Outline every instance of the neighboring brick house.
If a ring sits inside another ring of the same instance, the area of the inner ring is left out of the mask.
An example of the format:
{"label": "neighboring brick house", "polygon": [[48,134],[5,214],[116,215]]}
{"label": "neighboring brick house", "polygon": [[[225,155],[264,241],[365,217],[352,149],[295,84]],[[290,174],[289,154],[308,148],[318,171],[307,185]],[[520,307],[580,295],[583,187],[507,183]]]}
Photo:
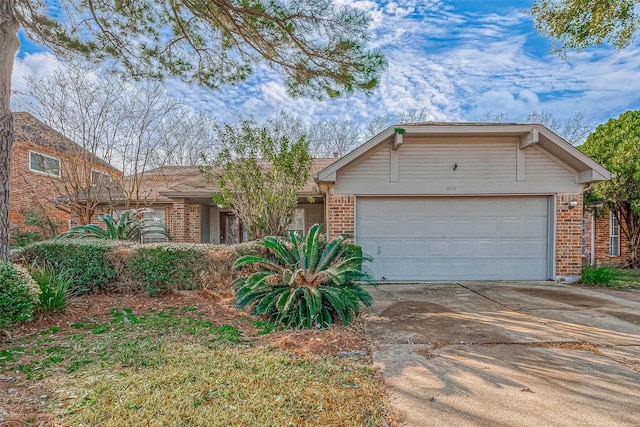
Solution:
{"label": "neighboring brick house", "polygon": [[[620,265],[628,264],[629,254],[628,240],[625,232],[625,223],[619,223],[613,212],[608,209],[601,206],[587,206],[584,211],[583,222],[582,242],[583,252],[583,263],[591,265],[613,264]],[[637,257],[640,257],[640,248],[636,248]]]}
{"label": "neighboring brick house", "polygon": [[52,221],[60,226],[60,232],[68,228],[71,214],[67,205],[62,183],[65,179],[69,168],[74,168],[74,173],[78,173],[77,163],[80,158],[85,159],[91,173],[97,177],[121,177],[121,172],[89,152],[71,140],[26,112],[17,112],[12,114],[14,119],[14,141],[11,152],[10,175],[10,201],[9,220],[12,233],[28,231],[34,227],[25,226],[25,215],[32,213],[44,214]]}

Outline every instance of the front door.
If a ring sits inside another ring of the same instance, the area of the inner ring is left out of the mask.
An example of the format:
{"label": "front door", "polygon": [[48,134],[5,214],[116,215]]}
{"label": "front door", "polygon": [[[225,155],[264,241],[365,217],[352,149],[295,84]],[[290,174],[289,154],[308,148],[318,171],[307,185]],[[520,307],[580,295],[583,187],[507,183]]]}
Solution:
{"label": "front door", "polygon": [[233,244],[240,243],[242,234],[242,228],[238,219],[233,213],[229,212],[220,212],[220,244]]}

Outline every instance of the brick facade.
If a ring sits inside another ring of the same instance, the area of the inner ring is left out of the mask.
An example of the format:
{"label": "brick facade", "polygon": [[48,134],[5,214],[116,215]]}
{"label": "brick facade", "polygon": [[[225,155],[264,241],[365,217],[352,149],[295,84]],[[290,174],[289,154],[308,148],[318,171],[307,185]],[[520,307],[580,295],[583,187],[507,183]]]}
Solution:
{"label": "brick facade", "polygon": [[55,190],[60,186],[55,182],[61,178],[51,177],[43,173],[31,171],[29,167],[29,154],[30,150],[53,157],[59,157],[55,151],[26,141],[15,141],[11,151],[10,176],[10,199],[9,220],[11,228],[15,231],[24,231],[33,230],[33,227],[29,227],[24,224],[24,212],[36,210],[46,213],[50,220],[61,226],[60,231],[65,231],[68,227],[70,216],[69,212],[58,208],[53,201],[54,198],[61,195]]}
{"label": "brick facade", "polygon": [[352,195],[341,195],[327,194],[328,212],[329,234],[330,239],[346,234],[353,236],[354,234],[355,197]]}
{"label": "brick facade", "polygon": [[[625,224],[621,222],[620,227],[619,238],[620,244],[618,256],[611,255],[610,240],[611,235],[610,218],[611,212],[607,209],[601,209],[596,212],[592,210],[585,210],[585,222],[587,226],[586,239],[586,253],[587,257],[586,262],[599,265],[604,264],[617,264],[622,265],[627,263],[629,254],[628,241],[625,232]],[[593,239],[595,248],[591,249],[591,224],[593,224]],[[638,248],[638,254],[640,254],[640,248]]]}
{"label": "brick facade", "polygon": [[[576,279],[581,275],[582,263],[582,226],[583,198],[581,193],[572,194],[567,193],[563,194],[558,194],[556,198],[556,278]],[[570,208],[569,203],[575,199],[578,203],[575,208]]]}
{"label": "brick facade", "polygon": [[[90,184],[92,170],[113,177],[120,177],[122,173],[28,113],[14,113],[14,141],[11,151],[10,176],[10,198],[9,213],[10,233],[14,235],[19,232],[32,231],[40,233],[41,237],[48,238],[52,230],[43,227],[29,226],[25,223],[25,216],[35,214],[55,224],[59,233],[77,224],[77,213],[63,199],[68,197],[74,200],[74,194],[86,194],[86,186]],[[32,153],[57,161],[59,176],[31,169]],[[106,214],[98,207],[91,222],[96,222],[100,214]]]}

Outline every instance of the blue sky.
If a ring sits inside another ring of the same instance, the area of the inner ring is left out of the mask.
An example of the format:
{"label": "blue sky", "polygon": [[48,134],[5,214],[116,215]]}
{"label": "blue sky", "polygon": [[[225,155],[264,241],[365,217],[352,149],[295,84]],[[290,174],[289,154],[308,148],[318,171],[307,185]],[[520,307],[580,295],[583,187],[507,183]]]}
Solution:
{"label": "blue sky", "polygon": [[[505,113],[514,118],[528,112],[546,110],[561,120],[581,111],[599,124],[630,109],[640,110],[640,42],[619,52],[608,46],[592,48],[580,53],[570,53],[566,62],[549,52],[552,43],[536,34],[531,17],[521,12],[531,7],[532,1],[516,0],[422,0],[375,1],[371,0],[336,0],[337,4],[350,5],[366,11],[373,17],[371,45],[385,52],[389,63],[376,91],[370,96],[359,94],[323,102],[305,99],[292,99],[287,94],[281,78],[266,67],[261,67],[250,80],[236,87],[228,87],[216,92],[188,85],[178,80],[167,81],[167,94],[186,99],[195,111],[206,111],[219,121],[233,121],[241,114],[252,114],[258,118],[273,117],[282,110],[311,122],[330,119],[348,119],[364,124],[381,115],[424,109],[431,120],[456,121],[481,120],[487,112]],[[17,58],[13,76],[14,90],[25,86],[25,75],[46,76],[62,63],[22,36],[22,46]]]}

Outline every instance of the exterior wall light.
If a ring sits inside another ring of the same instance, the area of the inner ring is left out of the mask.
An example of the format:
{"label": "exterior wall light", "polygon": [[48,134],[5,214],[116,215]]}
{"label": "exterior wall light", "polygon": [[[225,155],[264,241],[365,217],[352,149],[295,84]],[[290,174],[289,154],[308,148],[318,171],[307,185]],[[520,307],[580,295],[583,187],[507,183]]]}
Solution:
{"label": "exterior wall light", "polygon": [[577,207],[578,205],[578,201],[576,199],[572,199],[568,204],[568,209],[573,209]]}

